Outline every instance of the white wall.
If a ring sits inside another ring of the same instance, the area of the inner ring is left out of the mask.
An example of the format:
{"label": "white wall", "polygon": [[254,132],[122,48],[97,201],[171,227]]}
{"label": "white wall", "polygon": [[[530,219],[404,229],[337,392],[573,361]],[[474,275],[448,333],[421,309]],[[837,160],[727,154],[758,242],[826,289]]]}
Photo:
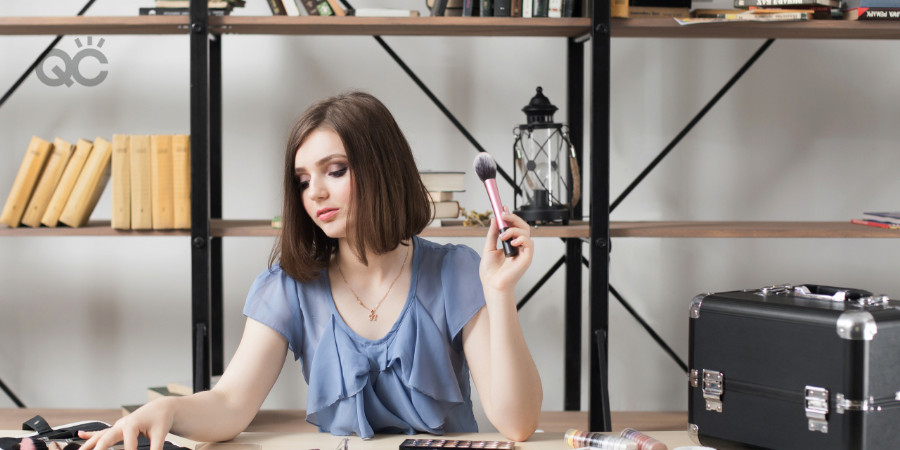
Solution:
{"label": "white wall", "polygon": [[[612,213],[613,220],[848,220],[866,209],[897,209],[897,95],[894,89],[897,43],[877,41],[780,41],[765,55],[660,166]],[[0,238],[0,377],[31,407],[108,407],[143,402],[147,386],[190,380],[190,247],[186,237]],[[224,213],[227,218],[269,218],[280,210],[280,166],[288,126],[314,100],[355,87],[374,93],[390,107],[410,141],[422,168],[464,170],[471,189],[458,197],[464,207],[482,210],[490,207],[470,167],[475,151],[371,37],[332,37],[227,35],[224,39]],[[900,296],[894,263],[898,244],[892,240],[778,239],[631,239],[614,239],[610,273],[611,282],[686,361],[687,357],[687,305],[697,293],[757,287],[781,282],[811,282],[858,287]],[[32,75],[0,110],[0,192],[8,192],[31,135],[73,140],[122,133],[189,133],[188,36],[104,36],[108,78],[98,86],[47,87]],[[614,39],[612,52],[611,191],[616,197],[761,44],[762,40]],[[538,86],[564,111],[565,39],[386,37],[387,41],[503,165],[509,165],[513,126],[525,120],[521,110]],[[611,406],[613,410],[686,410],[686,377],[614,300],[610,307]],[[544,410],[563,409],[563,271],[559,271],[521,312],[521,321],[544,381]],[[241,237],[225,239],[225,346],[228,359],[238,344],[243,321],[240,313],[250,282],[265,267],[273,239]],[[0,90],[11,85],[53,37],[0,37]],[[265,408],[304,408],[306,388],[297,364],[287,364]],[[3,1],[0,16],[73,15],[81,6],[81,1]],[[559,239],[542,239],[537,244],[539,255],[518,291],[523,296],[565,250]],[[89,15],[130,15],[153,2],[100,0]],[[107,190],[92,218],[109,218],[111,201]],[[253,0],[238,14],[269,14],[264,2]],[[58,47],[74,54],[75,36],[67,36]],[[480,239],[458,239],[476,249]],[[0,408],[13,405],[2,395]]]}

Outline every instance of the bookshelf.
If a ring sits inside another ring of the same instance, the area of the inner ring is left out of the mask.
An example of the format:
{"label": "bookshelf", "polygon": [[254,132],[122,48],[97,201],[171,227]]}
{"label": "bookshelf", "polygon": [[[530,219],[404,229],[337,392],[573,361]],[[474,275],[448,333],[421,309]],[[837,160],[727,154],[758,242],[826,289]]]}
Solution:
{"label": "bookshelf", "polygon": [[[608,222],[609,185],[609,150],[608,133],[609,111],[609,58],[610,38],[677,38],[900,39],[900,22],[872,22],[814,21],[802,23],[750,23],[708,24],[684,27],[669,19],[611,19],[607,17],[554,19],[422,17],[408,18],[298,17],[0,17],[0,35],[62,35],[69,34],[178,35],[191,36],[192,92],[192,163],[206,169],[193,171],[193,230],[164,231],[123,231],[110,229],[108,221],[92,221],[84,228],[0,228],[1,237],[104,236],[113,237],[142,236],[191,237],[193,273],[192,281],[195,376],[201,382],[209,377],[210,358],[222,348],[215,349],[216,306],[216,276],[221,276],[221,261],[216,266],[215,245],[228,236],[277,236],[266,220],[226,220],[215,209],[221,190],[216,181],[216,160],[221,158],[221,133],[218,82],[220,39],[210,42],[209,35],[271,34],[302,35],[482,36],[508,36],[564,38],[574,42],[589,36],[593,41],[588,64],[591,71],[591,92],[581,96],[591,101],[592,116],[584,120],[591,143],[577,147],[589,149],[591,165],[590,174],[591,221],[574,221],[566,227],[538,227],[536,237],[566,238],[574,268],[566,276],[579,277],[582,242],[587,241],[593,263],[590,269],[591,330],[608,330],[608,239],[627,237],[676,238],[900,238],[900,232],[837,222],[698,222],[694,221]],[[424,236],[455,237],[483,236],[483,230],[458,227],[428,228]],[[603,428],[596,420],[603,399],[592,389],[589,402],[590,430]],[[601,376],[596,349],[591,349],[591,385]],[[608,10],[608,2],[595,0],[595,11]],[[576,58],[569,61],[570,70],[584,67]],[[581,91],[575,90],[566,103],[571,104]],[[580,290],[572,295],[582,302]]]}

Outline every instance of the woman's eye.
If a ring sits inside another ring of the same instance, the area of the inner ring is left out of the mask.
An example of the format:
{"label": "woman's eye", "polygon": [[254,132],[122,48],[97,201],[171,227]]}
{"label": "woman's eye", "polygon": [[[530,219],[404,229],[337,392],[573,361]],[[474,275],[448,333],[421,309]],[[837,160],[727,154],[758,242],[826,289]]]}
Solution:
{"label": "woman's eye", "polygon": [[301,191],[306,189],[309,185],[309,181],[305,180],[295,179],[296,186],[301,190]]}
{"label": "woman's eye", "polygon": [[346,166],[330,172],[329,171],[329,175],[333,177],[340,177],[346,174],[348,167],[347,168]]}

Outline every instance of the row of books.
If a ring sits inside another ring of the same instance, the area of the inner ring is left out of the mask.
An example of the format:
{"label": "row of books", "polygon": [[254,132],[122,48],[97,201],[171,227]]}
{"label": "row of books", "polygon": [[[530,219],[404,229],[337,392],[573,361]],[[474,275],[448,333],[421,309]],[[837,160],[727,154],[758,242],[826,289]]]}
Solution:
{"label": "row of books", "polygon": [[[573,17],[575,0],[426,0],[426,7],[431,16],[485,16],[508,17]],[[349,16],[388,17],[421,16],[421,11],[413,9],[387,8],[345,8],[339,0],[267,0],[273,15],[299,16],[303,14],[313,16]]]}
{"label": "row of books", "polygon": [[116,229],[150,230],[189,229],[191,225],[190,174],[190,135],[131,135],[119,134],[113,136],[113,147],[111,164],[112,202],[111,226]]}
{"label": "row of books", "polygon": [[[156,0],[154,7],[139,7],[139,15],[189,15],[190,0]],[[209,15],[220,16],[228,15],[236,7],[243,7],[246,0],[209,0],[207,6]]]}
{"label": "row of books", "polygon": [[[690,17],[698,18],[767,21],[780,20],[842,19],[845,20],[900,20],[900,0],[692,0]],[[655,1],[653,0],[631,0],[635,1]]]}
{"label": "row of books", "polygon": [[56,227],[60,223],[73,227],[80,227],[86,224],[110,178],[110,167],[112,144],[99,136],[93,141],[80,139],[73,145],[57,136],[52,143],[33,135],[0,215],[0,223],[13,228],[23,225],[34,227]]}

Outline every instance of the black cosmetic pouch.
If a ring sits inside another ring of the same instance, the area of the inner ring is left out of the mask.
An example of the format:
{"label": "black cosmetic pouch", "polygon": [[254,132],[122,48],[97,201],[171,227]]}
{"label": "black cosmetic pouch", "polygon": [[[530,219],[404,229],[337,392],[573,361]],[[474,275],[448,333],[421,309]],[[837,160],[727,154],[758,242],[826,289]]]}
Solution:
{"label": "black cosmetic pouch", "polygon": [[[88,421],[72,423],[55,428],[51,427],[44,418],[38,415],[23,423],[23,430],[35,432],[27,437],[34,442],[36,450],[46,450],[48,442],[57,442],[65,450],[77,450],[85,440],[78,437],[78,431],[99,431],[110,427],[110,425],[99,421]],[[16,438],[2,437],[0,441],[0,450],[19,450],[22,438]],[[142,435],[138,435],[138,450],[150,450],[150,440]],[[167,441],[163,445],[163,450],[190,450]],[[121,441],[116,445],[122,445]]]}

